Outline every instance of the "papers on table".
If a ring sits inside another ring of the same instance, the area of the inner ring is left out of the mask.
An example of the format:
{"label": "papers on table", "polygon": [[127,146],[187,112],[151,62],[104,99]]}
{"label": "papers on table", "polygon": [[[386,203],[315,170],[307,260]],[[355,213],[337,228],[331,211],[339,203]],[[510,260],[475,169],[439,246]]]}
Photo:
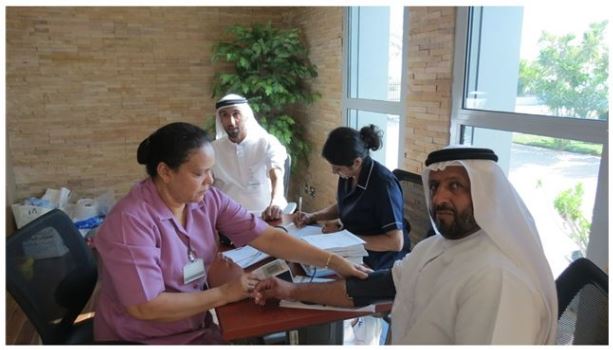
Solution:
{"label": "papers on table", "polygon": [[287,232],[291,235],[295,237],[300,238],[313,235],[318,235],[323,233],[320,226],[311,225],[307,225],[301,228],[296,227],[294,223],[290,223],[282,226],[287,230]]}
{"label": "papers on table", "polygon": [[314,277],[312,278],[308,276],[302,275],[295,275],[297,276],[293,276],[293,283],[322,283],[334,281],[336,280],[332,278],[322,278]]}
{"label": "papers on table", "polygon": [[355,253],[350,256],[366,256],[368,255],[363,246],[365,241],[345,229],[341,231],[332,233],[312,235],[301,238],[310,244],[315,246],[321,249],[333,252],[346,252]]}
{"label": "papers on table", "polygon": [[326,305],[316,304],[307,304],[302,302],[296,301],[281,300],[279,304],[280,307],[293,308],[308,309],[323,310],[334,311],[357,312],[369,312],[374,313],[376,305],[372,304],[367,306],[350,308],[330,306]]}
{"label": "papers on table", "polygon": [[[354,264],[363,264],[363,256],[368,256],[368,254],[364,247],[365,241],[345,229],[341,231],[332,233],[311,235],[300,237],[306,242],[321,249],[343,256]],[[334,274],[334,270],[319,268],[313,266],[301,264],[302,266],[308,276],[312,276],[319,277]]]}
{"label": "papers on table", "polygon": [[269,255],[254,248],[250,246],[246,245],[235,249],[223,252],[222,254],[226,257],[231,259],[242,268],[248,267],[269,257]]}

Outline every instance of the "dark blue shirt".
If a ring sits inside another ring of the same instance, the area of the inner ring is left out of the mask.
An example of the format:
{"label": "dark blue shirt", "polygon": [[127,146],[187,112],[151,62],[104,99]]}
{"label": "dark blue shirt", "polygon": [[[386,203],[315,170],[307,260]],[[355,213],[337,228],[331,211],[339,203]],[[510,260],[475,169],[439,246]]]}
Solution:
{"label": "dark blue shirt", "polygon": [[409,226],[404,224],[403,215],[403,195],[401,187],[393,173],[379,163],[368,156],[363,159],[362,168],[358,177],[356,186],[352,188],[352,179],[339,178],[337,193],[337,201],[340,218],[346,229],[357,235],[382,235],[389,231],[399,229],[403,231],[404,245],[400,252],[389,251],[377,252],[368,250],[369,256],[363,260],[367,265],[375,270],[389,268],[393,265],[394,261],[403,258],[410,249],[410,243],[408,234]]}

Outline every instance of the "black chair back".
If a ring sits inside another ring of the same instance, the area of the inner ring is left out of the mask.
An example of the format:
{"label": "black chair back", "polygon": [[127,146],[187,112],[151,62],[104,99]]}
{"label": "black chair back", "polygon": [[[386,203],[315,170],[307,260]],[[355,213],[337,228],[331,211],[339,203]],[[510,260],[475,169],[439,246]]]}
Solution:
{"label": "black chair back", "polygon": [[556,288],[558,296],[558,321],[557,344],[608,344],[608,277],[597,265],[585,258],[579,258],[571,263],[556,280]]}
{"label": "black chair back", "polygon": [[6,275],[7,289],[35,327],[44,344],[81,344],[93,342],[92,318],[78,323],[74,323],[93,293],[97,280],[96,262],[91,250],[86,244],[81,234],[67,215],[59,209],[54,209],[31,222],[7,238],[6,251]]}
{"label": "black chair back", "polygon": [[428,213],[421,176],[417,174],[400,169],[395,169],[393,172],[400,183],[403,191],[404,203],[404,213],[405,219],[410,225],[410,230],[409,237],[411,241],[411,247],[413,247],[422,240],[434,234]]}

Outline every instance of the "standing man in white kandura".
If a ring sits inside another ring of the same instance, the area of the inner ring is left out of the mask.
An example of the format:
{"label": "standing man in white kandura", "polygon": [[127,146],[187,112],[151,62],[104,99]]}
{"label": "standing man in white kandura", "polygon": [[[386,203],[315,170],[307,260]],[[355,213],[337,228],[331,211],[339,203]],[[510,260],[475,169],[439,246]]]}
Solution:
{"label": "standing man in white kandura", "polygon": [[259,125],[246,98],[235,94],[228,94],[216,102],[216,139],[212,144],[215,151],[217,161],[213,169],[215,180],[215,185],[250,211],[261,213],[264,220],[271,220],[280,219],[287,202],[284,196],[284,163],[287,157],[287,153],[285,148],[276,137],[270,134]]}

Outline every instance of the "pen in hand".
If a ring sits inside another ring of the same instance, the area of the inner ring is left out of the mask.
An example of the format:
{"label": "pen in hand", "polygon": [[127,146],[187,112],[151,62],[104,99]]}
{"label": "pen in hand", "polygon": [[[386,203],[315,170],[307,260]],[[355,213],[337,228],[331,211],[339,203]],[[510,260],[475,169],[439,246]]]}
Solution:
{"label": "pen in hand", "polygon": [[293,215],[293,216],[292,220],[296,227],[300,228],[304,227],[307,223],[306,221],[307,215],[306,213],[302,212],[302,197],[299,197],[297,210]]}

